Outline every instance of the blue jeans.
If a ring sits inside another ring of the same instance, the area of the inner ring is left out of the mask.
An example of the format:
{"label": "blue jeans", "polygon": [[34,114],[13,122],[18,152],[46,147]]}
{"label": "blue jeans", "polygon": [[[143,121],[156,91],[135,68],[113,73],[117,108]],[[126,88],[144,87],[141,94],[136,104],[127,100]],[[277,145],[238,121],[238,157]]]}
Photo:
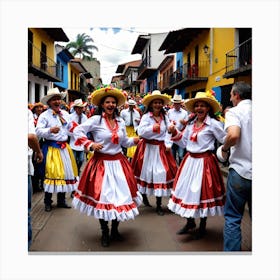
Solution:
{"label": "blue jeans", "polygon": [[30,247],[32,242],[32,232],[31,215],[32,199],[32,186],[31,175],[28,175],[28,251]]}
{"label": "blue jeans", "polygon": [[76,162],[78,170],[78,173],[80,173],[80,169],[84,161],[84,151],[79,151],[73,150],[73,152]]}
{"label": "blue jeans", "polygon": [[248,203],[250,218],[251,216],[251,210],[252,188],[252,181],[244,178],[239,175],[234,169],[230,168],[227,180],[226,201],[224,209],[224,216],[225,220],[224,229],[224,251],[241,251],[241,242],[242,238],[241,231],[241,223],[243,216],[246,202]]}
{"label": "blue jeans", "polygon": [[[174,143],[172,144],[172,148],[171,148],[173,156],[176,161],[178,166],[179,166],[183,158],[186,153],[186,150],[183,148]],[[176,154],[178,153],[178,162],[177,159]]]}

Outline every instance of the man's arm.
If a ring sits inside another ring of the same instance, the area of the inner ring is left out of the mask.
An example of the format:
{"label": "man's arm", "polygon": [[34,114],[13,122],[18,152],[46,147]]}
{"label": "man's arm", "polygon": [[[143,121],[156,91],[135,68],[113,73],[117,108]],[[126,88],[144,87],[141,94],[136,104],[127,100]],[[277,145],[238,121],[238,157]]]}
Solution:
{"label": "man's arm", "polygon": [[222,148],[222,152],[225,153],[229,151],[230,147],[235,145],[239,140],[240,139],[240,135],[241,131],[239,126],[234,125],[227,128],[227,133],[224,144],[223,144]]}
{"label": "man's arm", "polygon": [[43,161],[43,154],[40,148],[39,142],[37,137],[36,134],[29,133],[28,136],[28,146],[35,152],[37,161],[39,163]]}

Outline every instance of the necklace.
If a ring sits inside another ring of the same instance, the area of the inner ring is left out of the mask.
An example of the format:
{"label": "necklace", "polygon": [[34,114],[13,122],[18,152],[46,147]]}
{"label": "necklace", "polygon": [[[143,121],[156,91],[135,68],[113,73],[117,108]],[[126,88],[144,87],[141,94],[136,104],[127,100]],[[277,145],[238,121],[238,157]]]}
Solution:
{"label": "necklace", "polygon": [[205,123],[201,123],[203,124],[199,127],[196,127],[196,122],[198,121],[195,121],[192,128],[192,133],[190,137],[190,140],[194,142],[197,142],[197,137],[199,132],[205,127]]}

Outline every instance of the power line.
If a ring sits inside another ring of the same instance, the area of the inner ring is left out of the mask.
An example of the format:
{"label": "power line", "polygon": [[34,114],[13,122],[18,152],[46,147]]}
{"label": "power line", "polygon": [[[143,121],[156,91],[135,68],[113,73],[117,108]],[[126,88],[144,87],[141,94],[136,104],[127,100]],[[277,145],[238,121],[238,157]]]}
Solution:
{"label": "power line", "polygon": [[111,47],[101,44],[95,43],[97,44],[107,48],[116,50],[126,52],[131,52],[131,50],[124,50],[116,48]]}

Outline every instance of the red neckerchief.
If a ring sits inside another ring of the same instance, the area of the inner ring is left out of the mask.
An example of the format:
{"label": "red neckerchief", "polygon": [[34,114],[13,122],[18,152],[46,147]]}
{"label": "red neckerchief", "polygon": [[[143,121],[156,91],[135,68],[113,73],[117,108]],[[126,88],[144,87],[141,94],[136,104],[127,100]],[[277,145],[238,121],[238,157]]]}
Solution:
{"label": "red neckerchief", "polygon": [[204,121],[203,124],[199,127],[197,129],[196,124],[196,120],[193,125],[192,132],[191,137],[190,135],[190,140],[194,142],[197,142],[197,138],[198,132],[200,132],[205,126],[206,125]]}
{"label": "red neckerchief", "polygon": [[118,129],[119,128],[118,123],[116,119],[114,119],[115,125],[115,127],[113,128],[110,123],[106,114],[104,112],[102,116],[104,117],[104,118],[107,126],[111,132],[112,133],[111,142],[114,144],[119,144],[119,137],[117,133]]}
{"label": "red neckerchief", "polygon": [[[156,123],[157,124],[161,124],[161,122],[163,119],[162,114],[159,115],[160,119],[159,121],[156,119],[152,112],[151,111],[151,115],[154,120]],[[157,129],[156,130],[153,126],[153,132],[158,133],[160,133],[160,127]]]}

